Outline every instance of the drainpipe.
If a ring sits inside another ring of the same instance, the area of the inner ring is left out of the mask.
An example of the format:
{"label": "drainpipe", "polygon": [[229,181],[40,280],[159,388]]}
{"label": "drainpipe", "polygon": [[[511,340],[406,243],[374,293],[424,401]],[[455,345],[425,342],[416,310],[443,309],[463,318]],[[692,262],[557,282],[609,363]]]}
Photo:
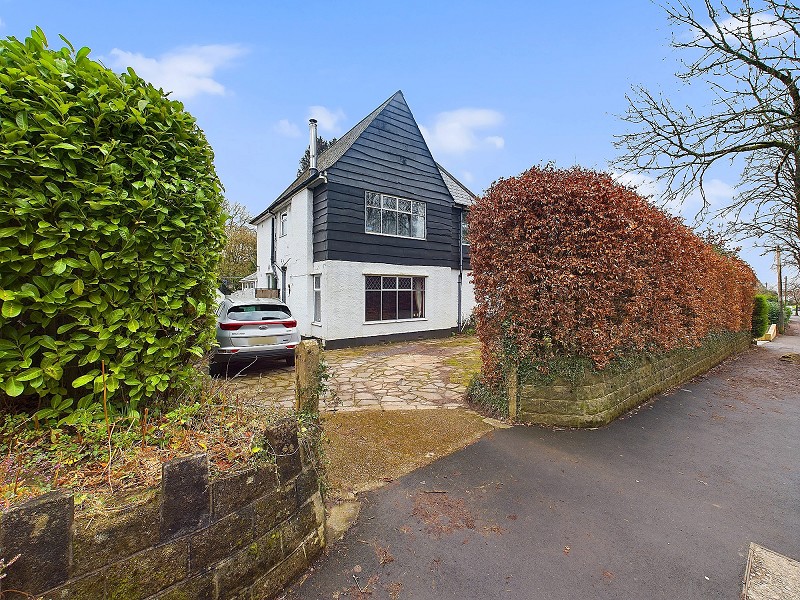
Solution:
{"label": "drainpipe", "polygon": [[317,121],[314,119],[310,119],[309,122],[310,137],[309,154],[309,168],[316,170],[317,168]]}
{"label": "drainpipe", "polygon": [[462,222],[464,218],[463,209],[460,214],[459,233],[459,264],[458,287],[458,300],[457,304],[458,308],[458,327],[459,333],[462,329],[462,293],[463,271],[463,231]]}
{"label": "drainpipe", "polygon": [[273,276],[277,283],[278,276],[276,258],[277,231],[276,228],[276,215],[273,213],[269,213],[272,215],[271,224],[271,245],[270,268]]}

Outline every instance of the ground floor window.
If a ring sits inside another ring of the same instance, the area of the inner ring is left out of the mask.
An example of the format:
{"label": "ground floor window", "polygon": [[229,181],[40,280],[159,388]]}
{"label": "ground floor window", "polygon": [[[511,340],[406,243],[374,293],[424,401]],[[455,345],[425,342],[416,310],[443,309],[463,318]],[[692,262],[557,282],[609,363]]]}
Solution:
{"label": "ground floor window", "polygon": [[397,276],[365,276],[365,321],[390,321],[419,318],[425,318],[425,277]]}
{"label": "ground floor window", "polygon": [[267,273],[264,277],[265,284],[263,289],[278,290],[278,280],[276,276],[271,273]]}
{"label": "ground floor window", "polygon": [[321,275],[313,275],[314,308],[314,316],[313,321],[319,323],[321,322]]}

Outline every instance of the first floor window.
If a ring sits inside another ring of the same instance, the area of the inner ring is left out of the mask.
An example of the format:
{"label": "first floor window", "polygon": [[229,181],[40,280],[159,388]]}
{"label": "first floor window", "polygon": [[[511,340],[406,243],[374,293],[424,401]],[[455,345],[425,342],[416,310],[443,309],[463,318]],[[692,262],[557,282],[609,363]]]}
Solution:
{"label": "first floor window", "polygon": [[313,320],[318,323],[321,322],[321,275],[313,275],[314,308],[314,316]]}
{"label": "first floor window", "polygon": [[390,321],[419,318],[425,318],[425,277],[397,276],[365,276],[365,321],[369,322],[380,321]]}
{"label": "first floor window", "polygon": [[425,202],[406,199],[368,191],[366,195],[365,206],[365,232],[370,233],[420,239],[426,239],[426,206]]}
{"label": "first floor window", "polygon": [[288,231],[288,211],[285,211],[280,214],[279,219],[279,236],[282,237],[286,235]]}

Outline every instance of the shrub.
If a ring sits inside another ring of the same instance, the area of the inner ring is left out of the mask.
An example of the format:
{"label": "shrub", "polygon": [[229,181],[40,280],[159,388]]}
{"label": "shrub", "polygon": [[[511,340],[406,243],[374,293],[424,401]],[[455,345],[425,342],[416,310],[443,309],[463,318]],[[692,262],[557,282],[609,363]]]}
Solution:
{"label": "shrub", "polygon": [[472,269],[477,301],[476,316],[482,347],[483,381],[500,383],[504,361],[546,364],[555,356],[587,357],[600,370],[613,359],[633,351],[659,352],[698,345],[710,332],[750,330],[756,277],[744,262],[715,252],[677,219],[652,206],[632,190],[614,182],[610,175],[577,168],[562,170],[535,167],[517,177],[496,181],[471,209],[469,219]]}
{"label": "shrub", "polygon": [[485,384],[479,375],[472,379],[467,388],[467,396],[472,404],[482,411],[498,417],[507,417],[509,412],[508,402],[503,393],[494,386]]}
{"label": "shrub", "polygon": [[[779,317],[780,313],[780,308],[777,299],[775,300],[768,300],[768,316],[769,324],[778,324]],[[788,323],[791,316],[791,310],[787,305],[784,309],[784,323]]]}
{"label": "shrub", "polygon": [[212,151],[190,113],[132,72],[118,75],[88,58],[89,48],[50,50],[42,30],[37,28],[23,43],[12,37],[0,42],[0,203],[0,399],[8,408],[45,403],[38,416],[51,419],[77,409],[97,413],[99,396],[105,386],[112,406],[131,413],[144,398],[161,398],[187,385],[194,376],[188,361],[203,354],[212,341],[214,284],[223,238],[221,186],[214,169]]}
{"label": "shrub", "polygon": [[754,299],[752,318],[752,322],[751,333],[754,338],[759,338],[763,336],[769,327],[770,321],[769,316],[770,308],[766,296],[762,295],[756,295]]}

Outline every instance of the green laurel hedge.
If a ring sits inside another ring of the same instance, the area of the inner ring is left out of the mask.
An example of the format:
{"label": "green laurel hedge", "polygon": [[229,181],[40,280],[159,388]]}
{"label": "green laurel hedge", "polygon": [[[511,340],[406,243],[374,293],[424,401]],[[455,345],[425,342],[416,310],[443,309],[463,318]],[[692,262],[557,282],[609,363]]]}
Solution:
{"label": "green laurel hedge", "polygon": [[132,72],[118,75],[88,57],[89,48],[50,49],[39,27],[23,42],[13,38],[0,41],[0,348],[0,402],[7,407],[39,407],[39,416],[50,419],[97,409],[104,385],[113,408],[130,414],[145,400],[155,401],[185,387],[196,376],[188,364],[207,350],[213,337],[216,270],[224,240],[221,186],[213,166],[213,152],[199,127],[180,102],[174,101]]}
{"label": "green laurel hedge", "polygon": [[751,333],[754,338],[760,338],[765,334],[769,327],[770,322],[769,317],[769,304],[766,296],[762,295],[755,295],[752,314],[752,322]]}

